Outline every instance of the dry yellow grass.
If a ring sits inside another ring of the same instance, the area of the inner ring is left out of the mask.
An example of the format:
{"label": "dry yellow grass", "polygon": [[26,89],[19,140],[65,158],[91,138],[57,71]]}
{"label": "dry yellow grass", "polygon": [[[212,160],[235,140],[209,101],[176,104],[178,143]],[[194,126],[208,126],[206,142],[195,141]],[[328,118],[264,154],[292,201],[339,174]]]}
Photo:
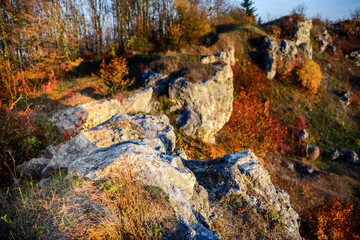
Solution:
{"label": "dry yellow grass", "polygon": [[144,186],[132,176],[129,166],[122,169],[115,169],[117,177],[112,177],[99,181],[91,181],[75,175],[66,177],[60,173],[53,176],[46,186],[39,189],[33,181],[25,181],[22,186],[16,187],[0,194],[0,235],[7,239],[158,239],[164,234],[168,235],[176,230],[177,223],[175,215],[169,203],[168,198],[162,190],[153,186]]}

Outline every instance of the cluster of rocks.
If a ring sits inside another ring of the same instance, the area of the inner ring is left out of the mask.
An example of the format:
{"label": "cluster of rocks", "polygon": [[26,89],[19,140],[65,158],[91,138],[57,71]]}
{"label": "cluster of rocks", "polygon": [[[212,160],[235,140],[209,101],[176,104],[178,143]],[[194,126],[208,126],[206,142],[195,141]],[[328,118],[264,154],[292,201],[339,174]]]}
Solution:
{"label": "cluster of rocks", "polygon": [[[40,184],[45,183],[52,173],[61,170],[71,173],[76,173],[91,179],[102,179],[114,174],[121,169],[126,170],[126,166],[130,167],[132,172],[137,179],[145,184],[160,187],[168,194],[170,202],[186,232],[185,231],[183,239],[219,239],[211,229],[211,218],[214,214],[211,209],[211,203],[220,197],[235,193],[241,194],[247,202],[261,209],[275,209],[282,218],[287,234],[284,238],[301,239],[299,232],[298,214],[291,208],[288,194],[275,187],[271,182],[268,172],[254,154],[250,150],[226,155],[222,158],[215,161],[187,161],[185,152],[175,149],[176,145],[174,128],[169,124],[169,118],[165,115],[158,116],[143,114],[130,115],[126,114],[116,114],[108,120],[90,129],[82,132],[72,139],[62,144],[51,158],[32,159],[16,169],[21,177],[30,176],[42,177]],[[249,196],[245,193],[250,186],[253,190],[253,196]]]}
{"label": "cluster of rocks", "polygon": [[[297,146],[297,151],[300,155],[309,159],[313,161],[317,159],[320,155],[320,148],[316,146],[307,144],[304,147],[301,143],[301,145]],[[301,128],[303,129],[295,129],[294,133],[296,137],[298,137],[301,142],[305,143],[309,138],[309,134],[305,128]]]}
{"label": "cluster of rocks", "polygon": [[263,66],[269,79],[273,79],[280,68],[285,74],[291,71],[296,66],[295,62],[299,60],[297,58],[298,54],[300,54],[307,57],[308,59],[312,59],[313,50],[310,41],[310,31],[312,27],[312,21],[305,18],[301,20],[298,20],[296,24],[296,28],[294,36],[295,40],[293,41],[284,39],[280,40],[270,36],[265,36],[263,42],[261,49],[261,54],[263,61]]}
{"label": "cluster of rocks", "polygon": [[342,160],[353,163],[357,163],[359,160],[359,158],[356,152],[352,150],[345,152],[345,154],[336,149],[330,153],[330,159],[333,160]]}
{"label": "cluster of rocks", "polygon": [[329,34],[326,28],[324,26],[323,29],[320,30],[319,34],[315,37],[317,40],[319,44],[319,50],[321,53],[325,52],[325,51],[330,53],[331,54],[335,52],[336,50],[335,46],[333,44],[333,40],[331,36]]}
{"label": "cluster of rocks", "polygon": [[351,59],[355,61],[356,65],[356,66],[360,66],[360,50],[356,51],[351,52],[348,56],[347,54],[346,57]]}

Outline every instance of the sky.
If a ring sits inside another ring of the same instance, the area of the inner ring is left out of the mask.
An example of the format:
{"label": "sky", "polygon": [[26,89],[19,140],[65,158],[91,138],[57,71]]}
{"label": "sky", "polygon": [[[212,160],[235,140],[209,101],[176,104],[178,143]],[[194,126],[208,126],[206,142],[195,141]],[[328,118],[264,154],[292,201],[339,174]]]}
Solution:
{"label": "sky", "polygon": [[263,21],[273,20],[282,16],[287,15],[291,12],[293,8],[302,3],[304,3],[307,8],[305,16],[309,18],[313,17],[320,14],[323,19],[327,18],[332,21],[335,21],[340,19],[349,18],[349,13],[351,9],[360,8],[360,0],[298,0],[300,1],[294,0],[253,0],[254,4],[257,9],[256,13],[260,16]]}

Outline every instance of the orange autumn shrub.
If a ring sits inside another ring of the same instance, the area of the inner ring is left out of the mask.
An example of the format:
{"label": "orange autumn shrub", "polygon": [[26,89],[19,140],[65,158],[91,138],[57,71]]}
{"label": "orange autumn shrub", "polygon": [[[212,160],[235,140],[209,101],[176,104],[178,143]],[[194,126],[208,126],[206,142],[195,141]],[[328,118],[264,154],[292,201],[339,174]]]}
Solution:
{"label": "orange autumn shrub", "polygon": [[322,77],[320,67],[316,62],[309,60],[307,60],[296,72],[296,73],[298,80],[302,86],[308,89],[311,94],[316,94],[320,85]]}
{"label": "orange autumn shrub", "polygon": [[309,239],[317,239],[321,240],[334,239],[360,239],[359,232],[359,220],[358,211],[354,210],[354,205],[350,203],[345,203],[340,200],[339,197],[335,197],[334,199],[324,202],[319,206],[311,210],[308,210],[305,217],[305,225],[302,229],[302,235]]}
{"label": "orange autumn shrub", "polygon": [[29,85],[27,79],[27,73],[24,71],[20,69],[21,70],[16,70],[14,66],[9,63],[11,62],[7,61],[4,61],[0,60],[0,99],[13,100],[14,100],[20,96],[24,95],[28,95],[27,94],[29,90]]}
{"label": "orange autumn shrub", "polygon": [[105,64],[105,60],[103,59],[101,66],[100,72],[100,76],[103,80],[105,85],[108,87],[110,92],[114,93],[125,89],[133,84],[135,80],[133,79],[125,79],[125,77],[128,73],[127,62],[125,58],[119,57],[120,58],[115,58],[111,60],[111,62],[107,65]]}

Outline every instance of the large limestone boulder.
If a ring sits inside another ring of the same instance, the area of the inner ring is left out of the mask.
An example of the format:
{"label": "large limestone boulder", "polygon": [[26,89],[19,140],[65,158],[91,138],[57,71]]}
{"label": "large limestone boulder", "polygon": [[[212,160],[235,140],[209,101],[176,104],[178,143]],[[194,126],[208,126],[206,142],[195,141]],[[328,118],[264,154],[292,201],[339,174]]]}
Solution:
{"label": "large limestone boulder", "polygon": [[151,99],[153,92],[152,88],[147,88],[145,89],[140,89],[135,91],[127,98],[121,100],[113,99],[104,99],[74,106],[58,112],[53,115],[50,119],[62,134],[66,134],[66,131],[71,132],[78,131],[81,127],[86,129],[104,122],[112,117],[115,113],[134,113],[141,112],[148,113],[151,109]]}
{"label": "large limestone boulder", "polygon": [[264,42],[261,49],[263,58],[264,66],[267,76],[267,78],[272,79],[274,78],[276,74],[277,64],[277,53],[280,48],[278,40],[276,38],[268,36],[265,36],[264,41]]}
{"label": "large limestone boulder", "polygon": [[313,25],[311,20],[304,18],[302,18],[297,20],[296,24],[295,35],[294,33],[295,42],[296,46],[299,46],[304,43],[309,44],[310,44],[310,33]]}
{"label": "large limestone boulder", "polygon": [[180,119],[180,125],[185,134],[193,138],[198,138],[205,142],[211,143],[215,143],[215,135],[225,124],[230,118],[232,112],[233,94],[233,73],[230,65],[235,61],[233,57],[234,51],[229,51],[216,54],[219,58],[226,59],[222,62],[213,63],[217,70],[210,79],[201,81],[193,82],[189,81],[183,77],[179,77],[171,80],[169,88],[169,99],[185,111],[178,119]]}
{"label": "large limestone boulder", "polygon": [[295,210],[291,207],[290,202],[289,195],[285,192],[279,189],[272,184],[269,174],[255,155],[249,150],[226,155],[222,158],[205,162],[196,160],[186,161],[185,165],[191,169],[195,174],[199,183],[208,191],[210,198],[212,202],[221,197],[226,198],[234,194],[239,195],[250,205],[259,210],[259,211],[273,209],[279,214],[285,227],[286,235],[282,239],[302,239],[299,233],[299,217]]}

